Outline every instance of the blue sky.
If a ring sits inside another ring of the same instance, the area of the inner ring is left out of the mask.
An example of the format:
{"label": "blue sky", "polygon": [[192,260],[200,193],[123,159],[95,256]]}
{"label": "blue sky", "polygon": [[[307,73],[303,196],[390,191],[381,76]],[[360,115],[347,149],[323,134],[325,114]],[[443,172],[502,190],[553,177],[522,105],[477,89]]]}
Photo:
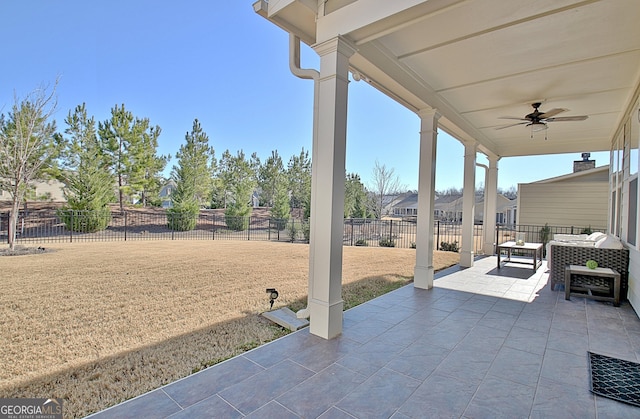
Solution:
{"label": "blue sky", "polygon": [[[199,119],[219,157],[224,150],[254,152],[263,160],[276,149],[286,162],[303,148],[311,150],[313,89],[311,81],[298,79],[290,73],[288,66],[288,34],[254,13],[251,0],[214,1],[206,0],[165,1],[127,0],[0,0],[0,38],[3,42],[0,70],[0,113],[9,112],[15,93],[21,98],[42,84],[52,85],[59,76],[57,121],[60,132],[65,128],[64,119],[75,106],[85,102],[89,113],[98,121],[108,120],[112,106],[122,104],[136,116],[149,118],[151,123],[162,128],[159,144],[159,153],[175,155],[194,119]],[[376,159],[393,170],[408,189],[417,189],[418,171],[419,121],[416,115],[361,81],[350,83],[347,146],[347,172],[357,172],[368,185]],[[506,158],[499,162],[499,187],[505,189],[515,185],[570,173],[579,155],[568,154],[533,158]],[[463,177],[463,146],[445,133],[439,133],[436,189],[461,188]],[[302,52],[302,67],[317,67],[318,61],[312,49],[305,47]],[[591,153],[598,167],[609,163],[607,153]],[[478,171],[477,184],[483,183],[483,171]]]}

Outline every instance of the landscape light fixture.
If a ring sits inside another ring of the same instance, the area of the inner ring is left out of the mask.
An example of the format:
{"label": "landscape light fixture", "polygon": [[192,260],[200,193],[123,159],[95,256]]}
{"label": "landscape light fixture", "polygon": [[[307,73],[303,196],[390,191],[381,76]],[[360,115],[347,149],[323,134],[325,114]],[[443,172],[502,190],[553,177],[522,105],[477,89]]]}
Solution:
{"label": "landscape light fixture", "polygon": [[278,291],[274,288],[267,288],[266,291],[266,293],[270,294],[270,309],[272,309],[274,302],[278,297],[279,295]]}

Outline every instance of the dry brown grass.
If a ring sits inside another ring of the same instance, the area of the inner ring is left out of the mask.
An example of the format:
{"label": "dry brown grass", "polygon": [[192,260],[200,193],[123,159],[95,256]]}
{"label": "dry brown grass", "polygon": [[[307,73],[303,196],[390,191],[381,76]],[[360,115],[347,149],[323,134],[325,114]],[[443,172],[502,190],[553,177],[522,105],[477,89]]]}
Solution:
{"label": "dry brown grass", "polygon": [[[276,287],[281,295],[273,307],[305,305],[307,289],[308,246],[300,244],[228,241],[160,241],[156,242],[122,242],[80,243],[48,245],[46,253],[0,258],[0,343],[0,358],[4,361],[0,370],[0,397],[61,397],[65,399],[65,417],[83,416],[185,376],[198,369],[234,355],[282,335],[282,330],[269,324],[259,314],[270,309],[266,287]],[[368,281],[397,282],[410,280],[415,262],[415,251],[410,249],[346,247],[344,251],[343,278],[345,292],[361,293],[359,285]],[[437,251],[433,260],[436,269],[458,263],[458,254]]]}

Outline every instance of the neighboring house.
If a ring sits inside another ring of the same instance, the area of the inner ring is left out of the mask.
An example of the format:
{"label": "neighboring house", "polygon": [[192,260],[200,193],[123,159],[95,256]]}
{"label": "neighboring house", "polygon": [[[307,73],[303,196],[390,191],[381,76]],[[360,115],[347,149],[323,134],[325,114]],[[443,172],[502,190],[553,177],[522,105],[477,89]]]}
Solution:
{"label": "neighboring house", "polygon": [[436,196],[434,204],[434,214],[435,220],[446,221],[461,221],[462,213],[461,195],[455,195],[449,194],[447,195]]}
{"label": "neighboring house", "polygon": [[[434,207],[434,220],[458,222],[462,221],[463,207],[463,199],[461,195],[442,195],[435,198]],[[418,212],[418,193],[411,193],[393,206],[393,215],[397,217],[401,217],[405,219],[416,219]],[[512,224],[515,222],[515,213],[516,201],[508,198],[503,195],[497,195],[496,210],[496,222]],[[474,223],[482,223],[484,218],[484,194],[476,194],[476,199],[474,219]]]}
{"label": "neighboring house", "polygon": [[[501,195],[498,197],[498,201],[496,211],[496,224],[511,225],[516,224],[517,206],[517,199],[512,200]],[[501,196],[504,200],[500,199]]]}
{"label": "neighboring house", "polygon": [[[595,167],[595,161],[591,160],[593,168],[578,165],[574,164],[574,172],[569,174],[536,182],[518,185],[518,208],[517,225],[542,225],[584,228],[588,227],[605,230],[607,226],[607,222],[609,206],[609,165]],[[575,162],[581,163],[587,160]]]}
{"label": "neighboring house", "polygon": [[[385,218],[383,217],[395,215],[394,210],[398,203],[402,202],[404,200],[410,196],[414,194],[410,192],[406,192],[400,194],[384,195],[382,198],[382,213],[380,214],[380,218]],[[377,195],[376,200],[377,202]]]}
{"label": "neighboring house", "polygon": [[[495,221],[499,224],[515,224],[515,219],[517,204],[517,200],[508,198],[501,194],[496,195],[496,208]],[[476,195],[475,216],[475,223],[482,223],[484,219],[484,195]]]}
{"label": "neighboring house", "polygon": [[[33,195],[29,195],[29,201],[34,200],[56,202],[66,202],[66,200],[63,191],[64,184],[57,180],[49,180],[47,181],[41,181],[31,182],[35,189],[35,193]],[[0,190],[0,201],[11,201],[12,199],[11,195],[8,191]]]}
{"label": "neighboring house", "polygon": [[393,215],[397,217],[408,218],[414,218],[417,216],[418,206],[418,193],[411,193],[409,194],[405,194],[403,199],[401,199],[393,204],[391,210]]}
{"label": "neighboring house", "polygon": [[163,208],[172,208],[172,199],[171,197],[175,190],[177,186],[176,182],[172,179],[169,179],[162,187],[159,192],[159,196],[161,200],[161,204]]}

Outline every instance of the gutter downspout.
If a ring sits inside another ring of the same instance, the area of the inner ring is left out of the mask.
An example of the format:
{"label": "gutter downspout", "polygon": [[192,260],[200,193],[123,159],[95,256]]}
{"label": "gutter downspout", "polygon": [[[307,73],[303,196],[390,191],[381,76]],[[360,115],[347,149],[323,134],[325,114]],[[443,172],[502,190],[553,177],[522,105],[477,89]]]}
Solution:
{"label": "gutter downspout", "polygon": [[[291,72],[296,76],[303,79],[312,79],[314,83],[313,126],[312,149],[312,163],[313,158],[316,154],[317,142],[318,120],[319,82],[320,73],[316,70],[312,69],[304,69],[300,68],[300,38],[290,33],[289,36],[289,67]],[[309,265],[308,294],[307,306],[296,313],[296,318],[310,318],[309,302],[312,297],[313,283],[313,252],[310,252]],[[312,238],[310,236],[310,246],[313,246]],[[314,181],[312,177],[312,186]]]}

